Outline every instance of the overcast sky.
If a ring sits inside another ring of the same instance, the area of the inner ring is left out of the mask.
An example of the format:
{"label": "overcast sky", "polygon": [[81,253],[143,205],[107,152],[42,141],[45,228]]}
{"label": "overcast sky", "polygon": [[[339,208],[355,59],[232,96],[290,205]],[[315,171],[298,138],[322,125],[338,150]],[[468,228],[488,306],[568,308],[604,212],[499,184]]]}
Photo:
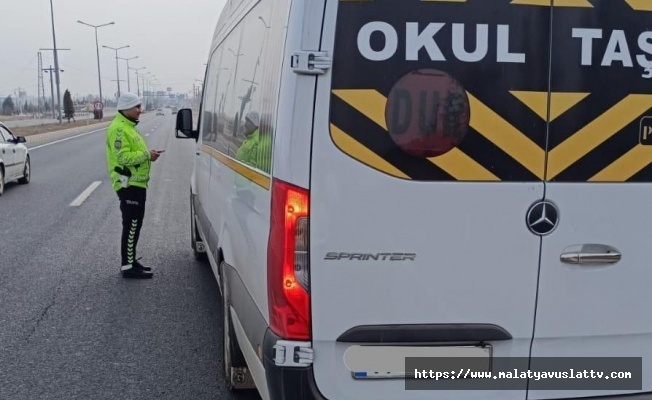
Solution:
{"label": "overcast sky", "polygon": [[[94,25],[112,22],[116,24],[98,29],[103,94],[105,98],[117,93],[116,68],[115,51],[100,47],[104,45],[116,48],[131,45],[117,53],[121,58],[139,57],[128,62],[131,68],[147,67],[139,73],[151,72],[160,83],[159,90],[166,90],[168,86],[178,93],[192,92],[195,79],[202,79],[213,32],[225,0],[53,0],[57,47],[72,49],[59,52],[60,68],[65,71],[61,74],[61,95],[68,88],[74,97],[99,93],[95,36],[95,29],[75,22],[79,20]],[[0,24],[0,96],[13,95],[19,88],[36,97],[38,84],[37,69],[39,48],[53,48],[50,0],[0,0],[0,14],[3,18]],[[126,91],[126,61],[119,60],[121,91]],[[42,51],[43,67],[54,65],[52,51]],[[50,94],[49,74],[44,73],[46,99]],[[131,90],[136,93],[136,75],[131,70]]]}

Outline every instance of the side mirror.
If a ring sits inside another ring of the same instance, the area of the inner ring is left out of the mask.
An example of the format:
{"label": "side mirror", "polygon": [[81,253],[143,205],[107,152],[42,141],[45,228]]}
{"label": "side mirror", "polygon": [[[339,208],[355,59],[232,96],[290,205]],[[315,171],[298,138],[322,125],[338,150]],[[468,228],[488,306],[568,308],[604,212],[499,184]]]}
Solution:
{"label": "side mirror", "polygon": [[176,138],[185,139],[198,139],[198,131],[192,129],[193,125],[192,109],[182,109],[178,111],[176,121]]}
{"label": "side mirror", "polygon": [[26,138],[22,136],[17,136],[16,139],[16,143],[26,143]]}

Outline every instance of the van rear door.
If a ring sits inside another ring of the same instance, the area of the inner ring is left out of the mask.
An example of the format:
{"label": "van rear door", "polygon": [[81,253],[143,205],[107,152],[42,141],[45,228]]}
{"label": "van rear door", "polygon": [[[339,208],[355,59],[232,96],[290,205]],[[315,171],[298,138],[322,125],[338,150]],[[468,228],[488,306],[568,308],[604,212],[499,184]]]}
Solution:
{"label": "van rear door", "polygon": [[[437,2],[376,0],[364,1],[327,1],[322,50],[333,56],[333,67],[318,79],[310,191],[310,285],[315,378],[318,388],[329,399],[415,399],[444,397],[448,399],[524,399],[527,391],[524,384],[515,390],[433,392],[406,390],[405,367],[368,362],[385,354],[471,354],[480,357],[522,357],[526,369],[532,339],[541,238],[529,231],[525,222],[529,208],[544,197],[546,121],[528,107],[527,102],[547,102],[550,7],[517,6],[506,1]],[[361,360],[352,358],[352,352],[362,352]]]}
{"label": "van rear door", "polygon": [[[607,395],[639,390],[652,391],[652,382],[649,378],[652,367],[652,298],[649,236],[652,229],[652,216],[646,206],[652,197],[652,54],[651,10],[649,2],[611,0],[591,2],[592,7],[577,1],[574,7],[554,8],[551,109],[564,109],[564,113],[551,120],[548,158],[546,199],[557,212],[556,229],[543,238],[539,294],[532,354],[532,367],[542,365],[542,357],[573,357],[565,362],[558,360],[546,366],[553,371],[631,372],[639,378],[620,381],[606,375],[609,379],[580,380],[554,381],[555,391],[547,390],[546,381],[531,382],[529,395],[536,399]],[[634,357],[634,361],[610,360],[605,357]],[[579,357],[604,357],[582,361]],[[574,102],[563,105],[565,99],[573,98]],[[641,364],[645,374],[641,384]]]}

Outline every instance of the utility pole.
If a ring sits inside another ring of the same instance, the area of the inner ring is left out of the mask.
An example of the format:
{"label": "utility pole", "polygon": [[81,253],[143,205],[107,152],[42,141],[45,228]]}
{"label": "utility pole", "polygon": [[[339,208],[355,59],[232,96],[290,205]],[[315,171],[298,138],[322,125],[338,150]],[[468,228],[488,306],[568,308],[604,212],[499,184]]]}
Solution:
{"label": "utility pole", "polygon": [[38,102],[38,108],[39,120],[44,113],[41,112],[42,106],[44,106],[44,101],[45,97],[44,90],[43,73],[42,56],[41,52],[38,52],[38,85],[37,89],[38,93],[37,92]]}
{"label": "utility pole", "polygon": [[42,70],[50,73],[50,78],[51,94],[52,104],[51,104],[53,115],[53,119],[56,119],[56,112],[54,102],[54,90],[52,72],[54,71],[54,67],[53,69],[51,65],[50,68],[44,69]]}
{"label": "utility pole", "polygon": [[114,50],[116,54],[116,67],[117,79],[114,81],[117,81],[118,94],[118,98],[120,97],[121,93],[120,88],[119,67],[118,61],[119,57],[118,56],[118,51],[121,49],[128,48],[131,46],[129,45],[124,46],[117,48],[115,48],[108,46],[103,45],[102,47],[109,49]]}
{"label": "utility pole", "polygon": [[[55,77],[57,85],[57,96],[58,102],[57,106],[59,111],[61,110],[60,95],[60,89],[59,85],[60,81],[59,72],[64,72],[63,69],[58,68],[58,57],[57,55],[58,51],[72,50],[68,48],[41,48],[38,50],[44,50],[53,51],[55,56],[55,66],[53,70],[55,73]],[[61,112],[59,112],[59,123],[62,123],[62,119]],[[55,109],[54,98],[53,96],[52,105],[53,110]],[[57,119],[56,114],[55,114],[54,118]]]}

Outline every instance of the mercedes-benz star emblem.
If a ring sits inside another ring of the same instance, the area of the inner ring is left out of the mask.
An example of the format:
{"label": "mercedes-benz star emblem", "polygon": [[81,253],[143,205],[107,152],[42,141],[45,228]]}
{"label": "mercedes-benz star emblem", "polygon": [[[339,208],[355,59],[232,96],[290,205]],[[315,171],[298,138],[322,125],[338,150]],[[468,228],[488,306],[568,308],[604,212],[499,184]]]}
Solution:
{"label": "mercedes-benz star emblem", "polygon": [[537,235],[544,236],[553,232],[557,226],[559,219],[559,213],[557,207],[552,203],[548,201],[539,201],[531,206],[527,214],[526,220],[527,225],[531,232]]}

